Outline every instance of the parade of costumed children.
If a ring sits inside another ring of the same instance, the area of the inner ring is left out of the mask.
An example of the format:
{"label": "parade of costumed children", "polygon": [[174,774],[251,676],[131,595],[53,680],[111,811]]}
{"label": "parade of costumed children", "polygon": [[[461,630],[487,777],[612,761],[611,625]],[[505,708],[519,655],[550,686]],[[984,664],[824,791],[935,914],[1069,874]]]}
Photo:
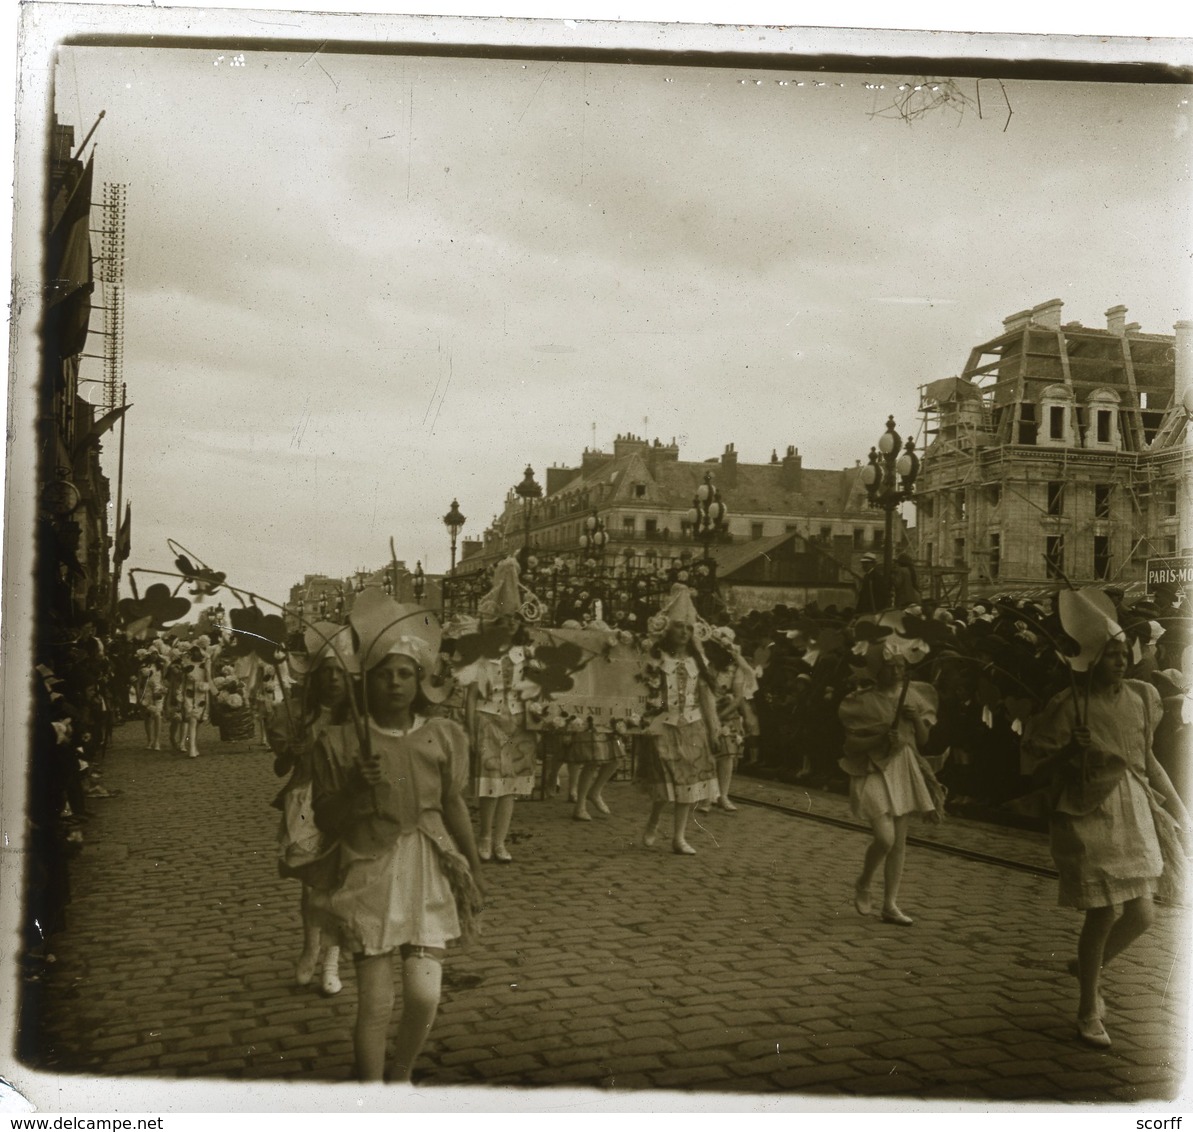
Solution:
{"label": "parade of costumed children", "polygon": [[308,627],[302,636],[306,654],[289,654],[290,674],[301,683],[301,694],[271,715],[267,735],[275,756],[274,773],[291,775],[272,805],[281,810],[278,836],[279,874],[302,881],[301,916],[303,927],[303,947],[296,965],[295,982],[300,986],[310,985],[317,969],[321,972],[320,991],[329,996],[340,992],[338,936],[328,904],[330,890],[338,878],[336,844],[315,825],[313,806],[313,758],[315,742],[327,728],[344,724],[349,718],[350,678],[357,670],[349,627],[323,621]]}
{"label": "parade of costumed children", "polygon": [[360,672],[362,713],[345,725],[327,727],[315,742],[313,804],[318,828],[338,841],[338,878],[328,901],[344,946],[352,952],[356,964],[358,1001],[354,1040],[358,1076],[367,1082],[384,1079],[386,1062],[386,1037],[395,1003],[393,955],[401,957],[402,994],[390,1079],[406,1083],[433,1023],[441,994],[441,963],[447,944],[470,935],[482,904],[478,859],[465,795],[469,778],[467,734],[458,724],[429,710],[447,691],[433,679],[440,652],[441,632],[434,615],[420,606],[402,606],[373,586],[358,595],[349,617]]}
{"label": "parade of costumed children", "polygon": [[699,617],[689,587],[676,583],[660,613],[649,624],[651,637],[643,675],[647,688],[646,732],[650,741],[644,745],[639,777],[650,793],[652,807],[642,839],[647,848],[654,845],[664,809],[670,804],[674,814],[672,850],[679,855],[693,855],[696,851],[686,840],[687,823],[697,803],[716,800],[720,794],[715,759],[720,733],[713,679],[696,634],[707,637],[710,627]]}
{"label": "parade of costumed children", "polygon": [[[606,716],[599,724],[594,716],[577,720],[577,726],[568,731],[547,731],[540,734],[540,742],[545,769],[544,782],[546,790],[554,787],[554,774],[561,764],[567,764],[569,797],[573,804],[573,820],[588,822],[593,820],[592,811],[608,817],[612,812],[603,795],[604,789],[617,771],[619,763],[627,754],[622,737],[612,719]],[[594,621],[585,626],[573,619],[561,625],[561,638],[567,640],[566,633],[573,630],[590,634],[594,632],[607,634],[611,641],[616,639],[611,629],[601,620]]]}
{"label": "parade of costumed children", "polygon": [[507,864],[513,860],[507,844],[516,798],[531,796],[535,783],[538,737],[527,725],[522,691],[529,687],[523,677],[527,658],[522,613],[524,604],[516,559],[507,558],[495,566],[491,591],[477,604],[481,630],[508,634],[508,642],[503,644],[497,657],[484,656],[456,672],[456,680],[466,688],[465,717],[474,755],[473,782],[478,804],[478,847],[481,860]]}

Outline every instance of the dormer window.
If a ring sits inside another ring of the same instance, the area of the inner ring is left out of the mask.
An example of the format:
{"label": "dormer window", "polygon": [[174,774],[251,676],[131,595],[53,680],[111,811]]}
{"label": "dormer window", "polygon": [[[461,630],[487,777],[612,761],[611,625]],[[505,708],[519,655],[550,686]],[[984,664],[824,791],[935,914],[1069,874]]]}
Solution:
{"label": "dormer window", "polygon": [[1066,434],[1066,407],[1054,405],[1049,407],[1049,439],[1064,441]]}
{"label": "dormer window", "polygon": [[1120,398],[1116,391],[1106,386],[1094,390],[1089,394],[1087,405],[1089,427],[1086,438],[1086,447],[1109,449],[1118,449],[1120,445],[1118,418]]}
{"label": "dormer window", "polygon": [[1045,388],[1040,398],[1041,414],[1041,432],[1036,443],[1045,446],[1062,447],[1073,446],[1075,442],[1073,435],[1074,424],[1073,401],[1071,391],[1064,385],[1055,384]]}

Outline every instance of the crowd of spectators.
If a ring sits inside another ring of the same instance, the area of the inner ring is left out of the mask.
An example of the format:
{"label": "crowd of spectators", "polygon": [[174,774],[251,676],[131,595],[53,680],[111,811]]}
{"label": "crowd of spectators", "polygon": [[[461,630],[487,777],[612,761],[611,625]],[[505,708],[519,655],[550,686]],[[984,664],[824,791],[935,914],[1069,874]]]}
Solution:
{"label": "crowd of spectators", "polygon": [[32,729],[27,781],[28,846],[26,887],[25,952],[34,963],[48,959],[47,940],[65,926],[66,908],[70,899],[69,861],[81,848],[95,800],[112,796],[104,784],[104,763],[114,727],[137,710],[132,700],[136,669],[135,646],[123,631],[109,632],[108,624],[100,615],[86,614],[73,629],[49,632],[38,648],[32,683]]}
{"label": "crowd of spectators", "polygon": [[[907,624],[933,647],[914,675],[933,684],[939,697],[938,719],[925,750],[950,794],[949,810],[987,817],[997,810],[1001,820],[1039,820],[1016,807],[1032,788],[1020,760],[1020,738],[1050,697],[1068,685],[1062,654],[1075,650],[1061,628],[1054,597],[1043,601],[993,598],[952,606],[917,600],[902,609]],[[874,618],[845,607],[811,605],[801,609],[778,605],[767,612],[752,612],[732,624],[737,639],[760,675],[753,703],[759,734],[743,765],[745,773],[845,793],[848,779],[839,766],[843,735],[837,712],[842,698],[867,676],[856,655],[860,624]],[[1165,713],[1155,739],[1156,754],[1181,793],[1190,785],[1186,757],[1190,712],[1190,617],[1175,591],[1163,587],[1150,599],[1124,604],[1122,591],[1106,587],[1130,646],[1129,678],[1150,681],[1164,699]]]}

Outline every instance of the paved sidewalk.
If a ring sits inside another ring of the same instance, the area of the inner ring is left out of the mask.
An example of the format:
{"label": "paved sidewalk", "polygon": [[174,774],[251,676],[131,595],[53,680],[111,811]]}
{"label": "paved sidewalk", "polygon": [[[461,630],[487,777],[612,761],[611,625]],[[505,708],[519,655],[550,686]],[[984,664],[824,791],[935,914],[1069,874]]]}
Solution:
{"label": "paved sidewalk", "polygon": [[[1161,908],[1155,928],[1108,978],[1110,1052],[1087,1049],[1075,1039],[1076,986],[1063,967],[1074,951],[1079,915],[1056,907],[1054,880],[911,847],[901,903],[917,922],[904,929],[855,913],[851,888],[867,839],[861,834],[744,803],[748,796],[846,817],[845,799],[742,778],[739,813],[701,816],[689,836],[699,855],[688,858],[637,844],[648,804],[630,784],[613,783],[606,794],[615,815],[577,824],[562,798],[517,803],[510,866],[486,866],[489,901],[482,941],[448,955],[443,1006],[418,1070],[422,1087],[468,1084],[579,1087],[985,1101],[1137,1102],[1178,1096],[1186,1055],[1184,914]],[[105,785],[119,796],[94,801],[83,854],[75,861],[67,930],[51,942],[57,959],[40,985],[41,1068],[70,1073],[336,1082],[350,1078],[355,988],[351,961],[343,963],[344,992],[332,1000],[293,985],[293,963],[301,944],[298,885],[275,874],[272,756],[247,744],[222,744],[208,729],[199,760],[145,751],[139,723],[121,727],[107,762]],[[1040,835],[952,821],[912,832],[1041,865],[1049,861]]]}

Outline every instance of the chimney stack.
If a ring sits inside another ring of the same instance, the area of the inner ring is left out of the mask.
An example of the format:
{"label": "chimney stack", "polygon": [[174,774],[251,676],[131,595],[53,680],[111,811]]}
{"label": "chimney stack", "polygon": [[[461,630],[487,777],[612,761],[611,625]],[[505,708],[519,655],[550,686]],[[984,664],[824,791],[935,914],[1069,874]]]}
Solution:
{"label": "chimney stack", "polygon": [[1009,333],[1026,325],[1030,318],[1032,313],[1030,309],[1024,309],[1013,314],[1003,319],[1003,323],[1004,333]]}
{"label": "chimney stack", "polygon": [[1121,304],[1108,309],[1105,313],[1108,331],[1120,337],[1124,336],[1126,327],[1125,319],[1127,312],[1127,308]]}
{"label": "chimney stack", "polygon": [[802,477],[801,473],[802,461],[795,446],[789,445],[781,464],[780,480],[783,489],[796,491],[800,490]]}
{"label": "chimney stack", "polygon": [[731,488],[736,485],[737,477],[737,454],[733,443],[728,443],[721,458],[721,480],[724,485]]}
{"label": "chimney stack", "polygon": [[1057,330],[1061,329],[1061,313],[1063,306],[1063,299],[1051,299],[1032,308],[1031,313],[1031,319],[1036,325],[1046,329]]}

